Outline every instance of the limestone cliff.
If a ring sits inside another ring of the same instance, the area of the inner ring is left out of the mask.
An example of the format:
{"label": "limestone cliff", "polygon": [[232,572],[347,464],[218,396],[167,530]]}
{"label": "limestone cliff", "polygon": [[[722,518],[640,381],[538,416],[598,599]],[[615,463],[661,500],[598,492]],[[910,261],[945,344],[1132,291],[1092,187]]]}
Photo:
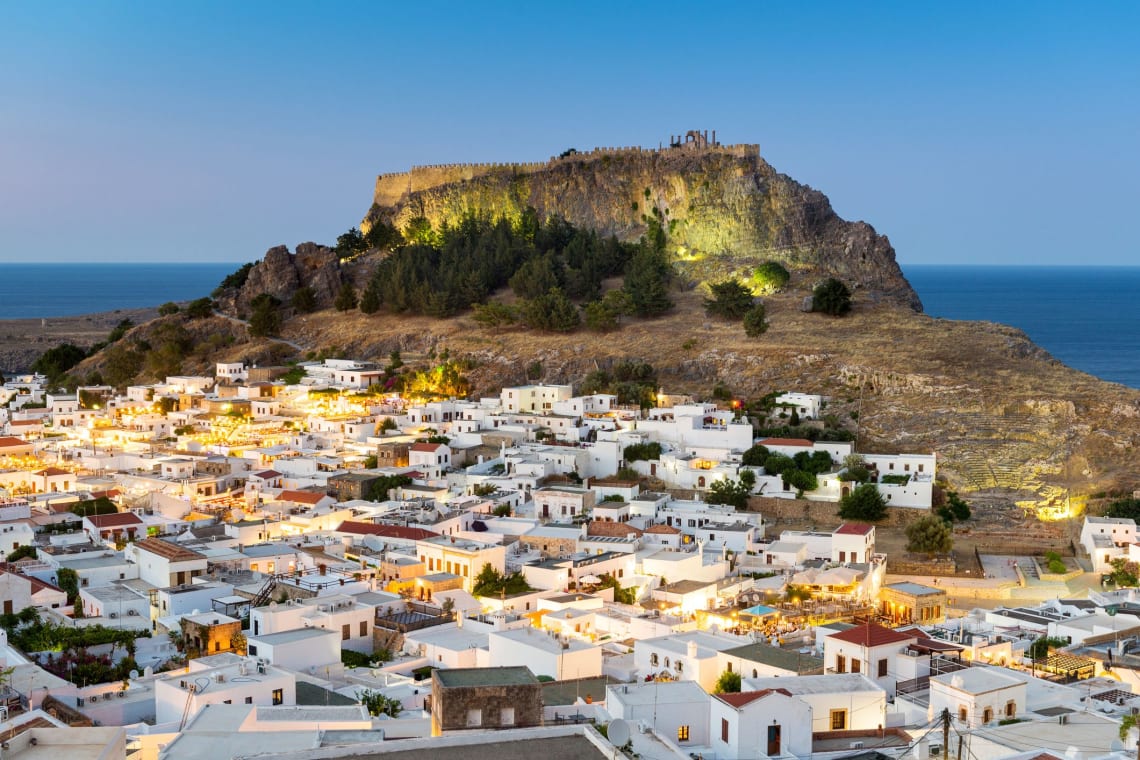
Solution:
{"label": "limestone cliff", "polygon": [[689,145],[665,149],[604,149],[557,158],[545,163],[419,166],[406,173],[381,175],[377,180],[372,207],[361,226],[366,230],[379,219],[403,229],[413,217],[426,217],[437,227],[472,213],[516,218],[529,206],[543,217],[557,213],[576,225],[631,241],[644,233],[650,218],[662,218],[679,269],[694,281],[717,280],[729,275],[745,275],[765,260],[779,260],[803,285],[828,274],[842,279],[864,299],[874,301],[883,297],[921,311],[920,301],[903,276],[889,241],[867,224],[839,219],[824,194],[775,171],[760,155],[758,145],[696,146]]}
{"label": "limestone cliff", "polygon": [[335,251],[325,246],[310,242],[297,244],[296,253],[290,253],[287,247],[283,245],[269,249],[262,260],[255,264],[241,287],[221,293],[217,299],[220,309],[231,314],[249,314],[251,301],[262,293],[268,293],[288,305],[294,292],[302,286],[309,286],[313,291],[319,308],[331,306],[342,281],[338,257]]}

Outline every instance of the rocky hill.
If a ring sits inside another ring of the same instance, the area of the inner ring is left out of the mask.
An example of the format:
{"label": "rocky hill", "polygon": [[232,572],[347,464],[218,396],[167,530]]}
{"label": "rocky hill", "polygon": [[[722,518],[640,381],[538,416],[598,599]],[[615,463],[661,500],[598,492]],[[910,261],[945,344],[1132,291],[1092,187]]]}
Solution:
{"label": "rocky hill", "polygon": [[662,150],[610,148],[568,155],[537,164],[479,164],[414,167],[409,172],[381,175],[377,180],[372,205],[361,226],[366,230],[379,220],[403,229],[416,217],[427,218],[434,227],[455,223],[470,213],[516,219],[528,206],[536,209],[540,218],[556,213],[575,225],[631,241],[643,234],[651,217],[663,220],[678,268],[694,282],[718,280],[730,275],[745,275],[763,261],[777,260],[801,280],[835,275],[872,302],[884,297],[921,311],[921,303],[899,268],[889,241],[864,222],[848,222],[838,217],[824,194],[775,171],[761,156],[757,145],[719,146],[698,137],[697,141]]}
{"label": "rocky hill", "polygon": [[[681,277],[671,294],[676,308],[658,319],[626,319],[617,332],[549,334],[514,326],[493,329],[476,324],[469,314],[450,319],[329,309],[341,282],[363,283],[386,252],[371,251],[343,264],[333,250],[312,244],[273,249],[238,282],[219,293],[219,307],[230,316],[194,320],[180,314],[137,327],[121,343],[85,362],[76,371],[119,376],[136,368],[140,380],[168,371],[207,372],[214,361],[241,359],[264,363],[332,354],[383,361],[396,349],[410,366],[428,366],[443,349],[464,361],[475,396],[525,379],[578,383],[593,370],[610,368],[629,359],[652,363],[662,388],[706,398],[717,384],[743,399],[790,388],[830,396],[827,413],[856,433],[861,450],[937,452],[940,472],[951,486],[1059,515],[1069,507],[1068,499],[1140,487],[1135,461],[1140,439],[1140,392],[1105,382],[1063,366],[1015,329],[988,323],[955,322],[927,317],[897,265],[890,243],[867,225],[838,219],[825,196],[774,171],[752,146],[703,146],[653,151],[634,149],[572,154],[540,164],[425,167],[379,178],[364,229],[382,222],[401,229],[420,216],[437,227],[473,213],[516,218],[528,207],[628,240],[644,234],[651,219],[663,219]],[[740,274],[767,260],[781,261],[793,274],[785,290],[765,299],[771,329],[758,338],[747,338],[740,324],[707,318],[696,283]],[[855,311],[840,319],[801,311],[815,281],[833,275],[855,287]],[[280,339],[253,339],[239,320],[262,291],[282,301]],[[317,311],[296,315],[287,304],[301,286],[313,289]],[[190,346],[179,365],[172,359],[183,346]]]}

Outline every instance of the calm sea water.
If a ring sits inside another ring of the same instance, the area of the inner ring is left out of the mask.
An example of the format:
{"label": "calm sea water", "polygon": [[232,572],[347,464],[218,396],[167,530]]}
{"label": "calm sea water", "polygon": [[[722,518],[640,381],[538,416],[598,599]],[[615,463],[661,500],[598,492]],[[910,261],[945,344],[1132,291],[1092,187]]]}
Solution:
{"label": "calm sea water", "polygon": [[120,309],[157,306],[169,301],[184,301],[208,295],[226,275],[236,270],[240,265],[234,263],[184,264],[0,264],[0,319],[33,318],[76,315]]}
{"label": "calm sea water", "polygon": [[960,320],[988,320],[1021,328],[1032,340],[1065,364],[1109,381],[1140,388],[1140,267],[1014,267],[903,266],[904,273],[922,300],[927,315]]}

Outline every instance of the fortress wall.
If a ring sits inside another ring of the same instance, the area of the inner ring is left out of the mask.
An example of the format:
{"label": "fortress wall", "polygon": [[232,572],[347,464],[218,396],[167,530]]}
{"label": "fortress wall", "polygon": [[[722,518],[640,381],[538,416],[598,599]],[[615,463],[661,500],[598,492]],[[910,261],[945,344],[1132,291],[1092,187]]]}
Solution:
{"label": "fortress wall", "polygon": [[594,160],[605,157],[634,156],[657,154],[666,156],[693,153],[719,153],[738,157],[759,156],[759,144],[736,144],[703,148],[684,147],[656,149],[637,146],[617,147],[598,147],[589,151],[573,153],[563,157],[552,157],[548,162],[508,163],[456,163],[413,166],[410,171],[378,175],[374,192],[374,204],[388,207],[396,205],[406,193],[417,192],[445,185],[473,179],[499,170],[525,174],[534,173],[568,161]]}

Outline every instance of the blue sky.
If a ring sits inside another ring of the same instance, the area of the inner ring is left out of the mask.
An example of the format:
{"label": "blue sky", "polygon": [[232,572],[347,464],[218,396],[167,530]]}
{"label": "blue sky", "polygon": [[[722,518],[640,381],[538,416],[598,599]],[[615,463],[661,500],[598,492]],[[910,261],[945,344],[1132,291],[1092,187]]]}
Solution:
{"label": "blue sky", "polygon": [[75,2],[0,0],[0,261],[253,260],[274,244],[332,240],[366,212],[375,175],[423,162],[541,160],[572,146],[655,144],[689,128],[716,129],[723,142],[756,142],[775,168],[826,193],[842,217],[866,220],[892,239],[901,264],[1140,264],[1140,248],[1132,231],[1140,172],[1140,5],[1099,3],[875,4],[536,3],[164,2]]}

